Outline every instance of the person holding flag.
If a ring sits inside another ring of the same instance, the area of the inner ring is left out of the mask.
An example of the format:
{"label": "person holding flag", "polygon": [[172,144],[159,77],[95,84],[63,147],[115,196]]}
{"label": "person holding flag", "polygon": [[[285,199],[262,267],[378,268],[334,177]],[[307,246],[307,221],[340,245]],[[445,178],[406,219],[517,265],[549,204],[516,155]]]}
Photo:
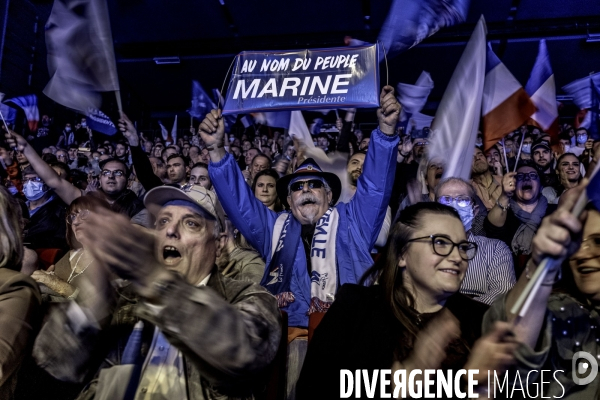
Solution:
{"label": "person holding flag", "polygon": [[[515,339],[522,344],[516,351],[516,370],[523,376],[527,375],[531,391],[535,394],[535,386],[540,387],[541,377],[540,371],[562,369],[562,372],[544,382],[544,395],[550,398],[554,396],[564,399],[595,399],[600,389],[600,379],[583,382],[581,363],[577,363],[580,351],[591,353],[595,359],[597,354],[597,330],[600,326],[600,318],[594,305],[600,300],[600,275],[595,275],[600,269],[600,204],[598,197],[600,190],[600,175],[596,174],[596,178],[568,191],[562,196],[560,205],[556,212],[544,219],[533,240],[532,256],[514,289],[493,305],[484,318],[484,331],[489,329],[496,320],[513,320]],[[546,257],[568,257],[567,261],[548,271],[526,314],[518,319],[510,311],[541,262]],[[576,202],[585,189],[593,200],[586,208],[587,212],[579,218],[572,212]],[[559,283],[561,269],[563,278]],[[514,382],[509,376],[508,382]]]}

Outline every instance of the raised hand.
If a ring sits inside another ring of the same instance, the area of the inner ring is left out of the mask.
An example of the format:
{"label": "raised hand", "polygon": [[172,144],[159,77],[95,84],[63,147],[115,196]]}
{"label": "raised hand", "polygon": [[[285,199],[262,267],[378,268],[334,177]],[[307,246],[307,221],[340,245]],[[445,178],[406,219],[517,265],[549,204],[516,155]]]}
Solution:
{"label": "raised hand", "polygon": [[224,136],[225,130],[224,121],[221,114],[221,110],[214,110],[207,114],[205,118],[201,123],[199,127],[199,133],[206,146],[213,148],[220,145],[223,145],[224,141]]}
{"label": "raised hand", "polygon": [[387,135],[390,136],[395,134],[397,122],[400,114],[401,107],[394,95],[394,89],[389,85],[383,87],[380,96],[380,106],[377,110],[377,114],[379,122],[379,127],[382,132]]}
{"label": "raised hand", "polygon": [[10,129],[7,133],[5,128],[3,127],[5,134],[6,141],[9,147],[13,149],[16,147],[17,151],[22,152],[25,148],[29,146],[29,143],[23,137],[19,135],[15,132]]}
{"label": "raised hand", "polygon": [[134,125],[131,121],[126,115],[125,113],[121,113],[121,117],[118,122],[118,126],[123,135],[128,141],[130,146],[134,146],[135,147],[139,146],[139,138],[137,132]]}
{"label": "raised hand", "polygon": [[508,198],[512,198],[516,189],[516,179],[515,177],[517,173],[515,172],[510,172],[503,176],[502,183],[502,188],[504,195],[508,197]]}
{"label": "raised hand", "polygon": [[587,187],[588,180],[584,179],[583,183],[561,195],[561,201],[557,210],[549,216],[543,219],[541,224],[537,232],[532,241],[532,258],[535,264],[539,264],[545,256],[556,257],[568,257],[574,253],[579,246],[580,242],[578,237],[582,229],[582,224],[581,220],[574,216],[571,212],[582,191]]}
{"label": "raised hand", "polygon": [[464,368],[468,370],[479,370],[478,374],[474,375],[475,380],[477,380],[479,385],[484,386],[487,381],[488,375],[488,371],[493,371],[499,374],[503,373],[515,360],[514,353],[519,345],[513,338],[510,324],[506,322],[496,322],[492,330],[487,334],[476,341],[470,354],[467,363]]}

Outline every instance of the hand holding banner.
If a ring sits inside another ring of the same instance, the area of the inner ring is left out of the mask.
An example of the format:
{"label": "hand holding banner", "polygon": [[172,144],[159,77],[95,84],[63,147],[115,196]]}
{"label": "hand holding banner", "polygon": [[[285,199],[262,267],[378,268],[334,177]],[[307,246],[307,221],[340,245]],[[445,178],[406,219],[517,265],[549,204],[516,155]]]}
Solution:
{"label": "hand holding banner", "polygon": [[223,114],[230,114],[282,110],[375,107],[379,107],[379,85],[378,50],[376,45],[367,46],[278,52],[242,52],[237,56],[223,109]]}

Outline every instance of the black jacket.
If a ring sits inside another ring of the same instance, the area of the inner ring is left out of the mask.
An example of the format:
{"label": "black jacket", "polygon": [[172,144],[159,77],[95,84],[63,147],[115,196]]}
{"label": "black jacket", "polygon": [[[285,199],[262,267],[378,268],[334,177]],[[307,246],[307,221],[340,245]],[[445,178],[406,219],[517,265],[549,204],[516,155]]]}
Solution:
{"label": "black jacket", "polygon": [[[330,400],[340,398],[340,369],[347,369],[351,371],[367,369],[371,378],[375,369],[391,369],[394,361],[394,353],[399,351],[408,354],[410,350],[404,338],[406,331],[401,323],[395,318],[385,300],[383,291],[380,285],[368,287],[346,284],[339,291],[335,301],[316,330],[309,346],[297,387],[296,399],[300,400],[317,398]],[[449,309],[460,322],[461,337],[451,343],[447,350],[447,357],[440,368],[456,370],[464,366],[473,343],[480,337],[483,316],[488,307],[457,292],[447,300],[445,308]],[[439,313],[419,315],[423,326]],[[378,379],[374,398],[379,398],[381,391]],[[360,398],[367,398],[363,384]],[[388,385],[387,392],[392,393],[393,389]],[[355,391],[350,398],[355,398]]]}
{"label": "black jacket", "polygon": [[26,246],[32,249],[45,248],[59,248],[64,250],[68,249],[66,241],[66,204],[57,196],[53,196],[52,200],[40,207],[30,218],[25,227],[24,238],[24,242]]}

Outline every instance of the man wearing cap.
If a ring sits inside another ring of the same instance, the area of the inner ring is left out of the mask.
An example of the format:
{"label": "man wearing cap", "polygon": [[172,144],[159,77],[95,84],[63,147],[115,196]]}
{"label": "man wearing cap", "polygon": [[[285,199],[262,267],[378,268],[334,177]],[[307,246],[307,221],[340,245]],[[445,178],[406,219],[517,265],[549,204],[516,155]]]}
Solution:
{"label": "man wearing cap", "polygon": [[[288,342],[298,337],[305,338],[308,332],[309,315],[315,312],[325,312],[334,300],[338,288],[345,283],[358,283],[363,274],[373,263],[370,253],[381,229],[389,200],[395,172],[398,137],[395,131],[400,109],[392,87],[387,86],[382,89],[378,112],[379,127],[371,134],[371,144],[364,163],[363,173],[358,180],[356,194],[349,203],[336,203],[341,193],[341,181],[335,174],[325,172],[309,157],[292,174],[279,179],[276,188],[282,204],[291,211],[278,214],[270,210],[256,199],[231,155],[224,151],[224,125],[220,110],[212,110],[200,125],[200,133],[209,150],[211,161],[208,174],[228,216],[239,231],[261,255],[267,265],[261,284],[277,297],[279,307],[288,313]],[[288,397],[292,395],[306,349],[306,340],[300,340],[290,347],[288,375]]]}
{"label": "man wearing cap", "polygon": [[541,183],[543,187],[552,187],[556,189],[559,185],[559,180],[554,168],[554,161],[552,152],[550,142],[544,139],[540,139],[533,144],[531,152],[532,152],[532,157],[536,168],[540,176]]}
{"label": "man wearing cap", "polygon": [[277,192],[284,206],[292,211],[278,214],[269,210],[255,198],[230,154],[225,152],[223,146],[224,126],[219,110],[213,110],[199,126],[202,138],[209,148],[211,160],[209,171],[211,180],[227,214],[235,226],[265,260],[267,267],[261,284],[278,298],[279,306],[289,314],[289,327],[308,328],[308,315],[315,311],[326,311],[334,299],[339,284],[357,283],[372,261],[370,254],[384,219],[394,176],[396,151],[398,140],[395,130],[400,106],[393,94],[393,88],[385,87],[382,91],[378,110],[379,128],[373,131],[372,140],[373,144],[365,159],[364,171],[358,182],[356,194],[350,203],[341,203],[334,207],[341,193],[341,181],[335,174],[325,172],[310,158],[300,165],[293,174],[281,178],[277,183]]}
{"label": "man wearing cap", "polygon": [[93,211],[86,221],[82,242],[87,242],[95,260],[82,277],[75,300],[54,310],[37,339],[33,354],[38,364],[60,380],[85,382],[99,370],[98,380],[86,388],[85,398],[121,399],[126,398],[184,400],[226,398],[249,398],[265,386],[260,384],[263,371],[273,360],[278,348],[281,336],[280,316],[275,298],[258,284],[226,278],[219,274],[215,262],[222,246],[223,213],[214,193],[195,184],[181,189],[165,186],[156,188],[146,193],[145,204],[155,220],[156,229],[154,235],[133,226],[126,217],[107,211]]}

